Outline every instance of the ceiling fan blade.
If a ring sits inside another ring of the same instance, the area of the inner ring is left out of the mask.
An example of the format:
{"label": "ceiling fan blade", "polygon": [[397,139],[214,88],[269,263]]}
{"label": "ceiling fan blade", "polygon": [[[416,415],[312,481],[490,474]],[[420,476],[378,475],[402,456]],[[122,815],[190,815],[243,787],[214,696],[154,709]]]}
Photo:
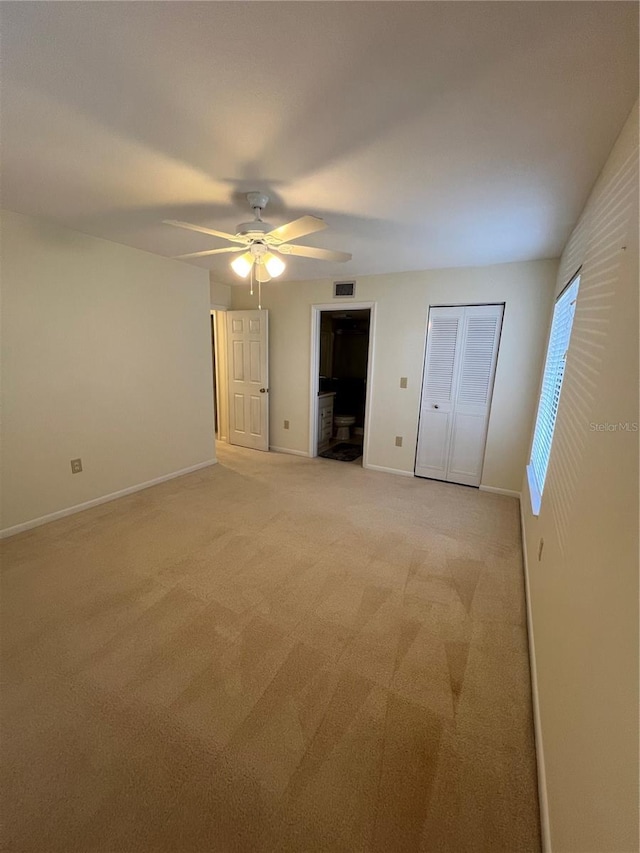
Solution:
{"label": "ceiling fan blade", "polygon": [[231,241],[245,244],[248,242],[245,238],[208,228],[176,220],[164,220],[162,224],[166,224],[205,234],[222,238]]}
{"label": "ceiling fan blade", "polygon": [[274,248],[282,254],[291,255],[329,261],[345,262],[352,259],[352,254],[348,253],[313,247],[290,245],[281,245]]}
{"label": "ceiling fan blade", "polygon": [[233,253],[245,251],[246,247],[244,246],[232,247],[227,247],[184,254],[173,256],[173,259],[186,259],[202,257],[223,253]]}
{"label": "ceiling fan blade", "polygon": [[282,242],[296,239],[303,236],[325,229],[328,225],[321,219],[312,215],[307,215],[274,229],[266,235]]}

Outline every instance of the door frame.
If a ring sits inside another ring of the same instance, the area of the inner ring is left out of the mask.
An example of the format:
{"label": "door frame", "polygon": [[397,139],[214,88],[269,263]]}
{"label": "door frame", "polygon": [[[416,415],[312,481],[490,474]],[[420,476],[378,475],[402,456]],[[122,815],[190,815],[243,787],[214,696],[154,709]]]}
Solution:
{"label": "door frame", "polygon": [[320,329],[321,313],[327,311],[370,310],[370,319],[367,364],[367,372],[365,402],[365,413],[363,443],[363,457],[362,468],[368,468],[368,462],[370,423],[371,392],[374,369],[374,363],[376,320],[376,302],[349,302],[347,306],[334,303],[311,304],[311,329],[310,368],[309,429],[309,457],[317,457],[317,430],[319,379]]}
{"label": "door frame", "polygon": [[420,421],[422,410],[422,401],[424,390],[424,384],[427,360],[429,325],[430,313],[432,309],[439,308],[493,307],[502,307],[502,314],[494,367],[489,399],[486,436],[480,475],[480,484],[476,486],[467,486],[446,480],[440,480],[436,482],[446,482],[455,485],[462,485],[468,488],[483,488],[482,481],[486,456],[486,447],[493,403],[493,398],[499,358],[507,304],[506,300],[502,301],[441,303],[429,304],[427,310],[426,326],[424,339],[423,366],[421,379],[417,429],[413,471],[413,476],[422,479],[432,479],[416,474],[415,470],[417,463],[420,434]]}
{"label": "door frame", "polygon": [[227,360],[226,333],[226,322],[221,322],[221,315],[229,309],[225,306],[212,305],[210,311],[214,324],[214,336],[216,387],[215,404],[217,408],[218,428],[217,440],[228,443],[229,431]]}

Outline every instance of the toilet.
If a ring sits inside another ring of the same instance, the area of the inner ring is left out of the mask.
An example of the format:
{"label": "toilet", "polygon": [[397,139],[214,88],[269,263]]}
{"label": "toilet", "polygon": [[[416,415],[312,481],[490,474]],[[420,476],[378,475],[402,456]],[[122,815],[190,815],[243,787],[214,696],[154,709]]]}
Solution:
{"label": "toilet", "polygon": [[336,415],[334,418],[334,425],[336,429],[335,437],[337,440],[348,441],[350,438],[350,429],[355,423],[355,416],[345,415]]}

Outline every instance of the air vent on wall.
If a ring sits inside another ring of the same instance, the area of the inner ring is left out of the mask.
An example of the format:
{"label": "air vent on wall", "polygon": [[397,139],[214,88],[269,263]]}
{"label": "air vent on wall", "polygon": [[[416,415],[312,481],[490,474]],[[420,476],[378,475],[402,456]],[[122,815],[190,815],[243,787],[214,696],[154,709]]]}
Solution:
{"label": "air vent on wall", "polygon": [[334,298],[349,298],[355,296],[355,281],[343,281],[339,282],[334,282]]}

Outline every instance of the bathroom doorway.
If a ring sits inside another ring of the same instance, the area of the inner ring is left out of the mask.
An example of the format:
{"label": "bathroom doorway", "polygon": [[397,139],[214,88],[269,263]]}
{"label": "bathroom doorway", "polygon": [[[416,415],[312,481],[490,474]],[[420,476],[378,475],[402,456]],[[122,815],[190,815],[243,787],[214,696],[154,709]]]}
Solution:
{"label": "bathroom doorway", "polygon": [[371,375],[371,363],[374,305],[358,303],[343,307],[332,305],[312,306],[312,358],[310,456],[319,455],[329,459],[352,462],[366,467],[366,462],[369,390]]}

